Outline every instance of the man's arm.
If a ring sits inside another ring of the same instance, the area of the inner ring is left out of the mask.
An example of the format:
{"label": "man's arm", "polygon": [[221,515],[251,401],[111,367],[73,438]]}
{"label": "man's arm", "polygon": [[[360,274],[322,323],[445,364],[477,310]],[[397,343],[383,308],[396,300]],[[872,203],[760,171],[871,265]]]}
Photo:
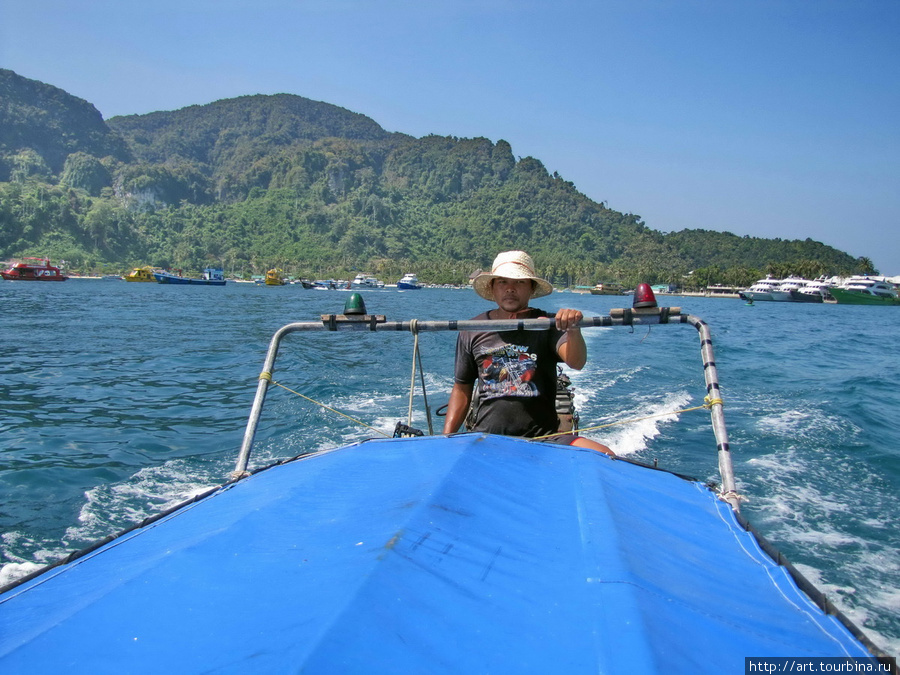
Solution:
{"label": "man's arm", "polygon": [[577,370],[581,370],[587,362],[587,348],[578,324],[584,316],[580,311],[572,309],[561,309],[556,312],[555,318],[557,329],[567,331],[567,340],[558,348],[558,353],[561,359],[570,367]]}
{"label": "man's arm", "polygon": [[449,434],[457,432],[464,421],[469,409],[473,392],[474,384],[467,384],[455,383],[451,391],[443,431],[444,434]]}

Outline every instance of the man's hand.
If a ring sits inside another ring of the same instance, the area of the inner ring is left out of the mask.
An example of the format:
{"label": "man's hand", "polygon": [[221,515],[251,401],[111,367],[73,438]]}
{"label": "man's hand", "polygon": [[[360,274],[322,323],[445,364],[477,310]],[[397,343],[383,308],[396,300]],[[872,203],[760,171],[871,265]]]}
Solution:
{"label": "man's hand", "polygon": [[578,324],[583,318],[583,315],[581,311],[574,309],[561,309],[556,312],[555,316],[556,326],[558,330],[575,330],[579,329]]}

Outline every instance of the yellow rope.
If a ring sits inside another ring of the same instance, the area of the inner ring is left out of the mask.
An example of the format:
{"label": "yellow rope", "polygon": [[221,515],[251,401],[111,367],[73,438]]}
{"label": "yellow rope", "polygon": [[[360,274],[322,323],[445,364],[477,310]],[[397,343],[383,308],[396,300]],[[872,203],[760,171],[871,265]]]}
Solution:
{"label": "yellow rope", "polygon": [[414,398],[416,367],[416,358],[418,349],[419,335],[416,318],[410,321],[410,330],[414,336],[414,342],[412,360],[412,369],[410,383],[409,395],[408,426],[412,426],[412,421]]}
{"label": "yellow rope", "polygon": [[[703,405],[684,409],[659,413],[642,417],[623,420],[606,424],[592,426],[578,429],[579,433],[583,432],[594,431],[619,425],[633,423],[650,419],[700,410],[705,409],[710,409],[714,404],[724,405],[723,399],[719,398],[713,399],[706,395]],[[564,435],[570,432],[560,432],[536,437],[536,440]]]}
{"label": "yellow rope", "polygon": [[[599,425],[579,429],[578,433],[598,430],[615,426],[637,422],[660,417],[685,413],[703,409],[711,409],[713,405],[724,405],[723,398],[712,398],[707,395],[704,399],[704,405],[673,411],[666,412]],[[358,424],[374,431],[386,437],[391,437],[391,435],[302,394],[283,385],[274,380],[271,373],[264,370],[259,376],[259,380],[265,380],[329,411],[342,416]],[[559,432],[536,437],[533,439],[538,440],[563,435],[569,432]],[[415,375],[415,359],[413,365],[413,382]],[[416,343],[419,335],[416,331]],[[410,400],[410,409],[413,404]]]}
{"label": "yellow rope", "polygon": [[335,413],[344,417],[383,436],[390,438],[392,436],[386,433],[381,430],[371,426],[342,412],[328,406],[292,389],[281,384],[273,379],[271,373],[265,371],[260,374],[259,379],[266,380],[272,384],[277,386],[329,411]]}

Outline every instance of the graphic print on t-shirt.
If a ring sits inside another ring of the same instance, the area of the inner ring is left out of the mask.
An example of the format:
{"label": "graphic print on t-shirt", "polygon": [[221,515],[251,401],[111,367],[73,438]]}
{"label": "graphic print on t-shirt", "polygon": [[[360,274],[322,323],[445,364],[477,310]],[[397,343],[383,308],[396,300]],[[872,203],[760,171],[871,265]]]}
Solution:
{"label": "graphic print on t-shirt", "polygon": [[536,355],[529,352],[527,346],[509,344],[479,355],[475,358],[479,366],[482,385],[482,395],[484,399],[513,396],[520,397],[538,397],[538,390],[534,380],[536,372]]}

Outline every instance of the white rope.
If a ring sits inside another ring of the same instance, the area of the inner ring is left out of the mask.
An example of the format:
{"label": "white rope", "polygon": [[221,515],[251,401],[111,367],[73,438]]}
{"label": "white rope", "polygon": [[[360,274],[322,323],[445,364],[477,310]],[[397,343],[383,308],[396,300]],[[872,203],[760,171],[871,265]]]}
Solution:
{"label": "white rope", "polygon": [[413,404],[415,387],[416,364],[418,351],[418,344],[419,336],[417,324],[417,319],[410,319],[410,330],[414,336],[414,342],[412,360],[412,368],[409,395],[409,399],[408,420],[407,425],[411,427],[412,423]]}

